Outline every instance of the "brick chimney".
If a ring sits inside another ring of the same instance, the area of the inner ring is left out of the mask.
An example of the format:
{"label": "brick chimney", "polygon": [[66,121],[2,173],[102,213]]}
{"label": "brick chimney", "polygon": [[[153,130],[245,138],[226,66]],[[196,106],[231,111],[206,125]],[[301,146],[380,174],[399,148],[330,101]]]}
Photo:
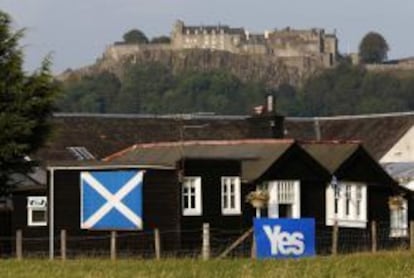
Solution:
{"label": "brick chimney", "polygon": [[265,105],[262,105],[254,107],[254,112],[252,116],[248,120],[250,123],[249,138],[284,138],[284,117],[276,113],[276,105],[275,98],[273,94],[267,94],[265,98]]}

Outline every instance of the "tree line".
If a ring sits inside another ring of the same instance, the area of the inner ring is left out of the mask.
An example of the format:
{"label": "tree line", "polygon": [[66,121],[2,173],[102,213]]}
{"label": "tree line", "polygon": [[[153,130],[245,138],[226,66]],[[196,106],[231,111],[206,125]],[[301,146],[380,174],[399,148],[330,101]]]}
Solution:
{"label": "tree line", "polygon": [[264,96],[269,90],[263,85],[258,82],[243,82],[238,78],[230,73],[222,70],[203,72],[192,71],[192,72],[173,73],[171,69],[160,63],[150,63],[129,65],[125,70],[122,79],[109,72],[102,72],[95,75],[85,76],[79,79],[66,81],[63,85],[64,93],[57,103],[61,111],[71,112],[118,113],[148,113],[152,114],[179,113],[213,112],[221,114],[248,114],[254,105],[262,104]]}
{"label": "tree line", "polygon": [[414,110],[414,76],[404,78],[388,73],[369,72],[362,66],[355,66],[343,61],[338,67],[327,69],[307,79],[301,87],[294,87],[288,84],[283,84],[276,88],[267,88],[259,82],[243,82],[231,73],[219,70],[207,72],[186,72],[175,74],[164,65],[155,63],[132,65],[126,70],[122,80],[110,72],[102,72],[96,75],[83,77],[74,81],[65,82],[63,96],[58,103],[58,107],[64,112],[126,113],[149,113],[153,114],[178,113],[213,112],[219,114],[242,114],[251,113],[254,106],[263,104],[265,95],[269,93],[276,95],[278,111],[284,115],[295,116],[322,116],[344,114],[356,114],[389,112]]}
{"label": "tree line", "polygon": [[[388,44],[381,34],[369,31],[363,38],[359,46],[360,65],[353,65],[346,59],[342,59],[339,66],[319,72],[307,79],[301,86],[294,87],[288,84],[282,84],[277,88],[267,88],[257,80],[257,82],[244,82],[227,71],[217,70],[207,72],[197,71],[175,73],[165,65],[157,62],[126,65],[121,78],[109,72],[102,72],[77,79],[70,79],[63,83],[64,95],[58,102],[58,107],[64,112],[125,113],[149,113],[153,114],[211,112],[219,114],[241,114],[252,113],[253,107],[263,104],[265,95],[270,93],[276,96],[279,113],[291,116],[322,116],[344,114],[355,114],[389,112],[413,110],[414,76],[402,78],[392,74],[370,72],[366,71],[363,65],[369,63],[380,63],[387,60]],[[123,34],[124,43],[155,43],[160,38],[154,38],[150,41],[143,32],[137,29],[133,29]]]}

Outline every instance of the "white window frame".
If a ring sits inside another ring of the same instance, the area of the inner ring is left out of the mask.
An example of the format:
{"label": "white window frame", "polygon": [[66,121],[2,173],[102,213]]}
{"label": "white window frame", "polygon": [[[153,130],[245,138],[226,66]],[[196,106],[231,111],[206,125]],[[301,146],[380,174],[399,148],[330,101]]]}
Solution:
{"label": "white window frame", "polygon": [[[337,188],[335,189],[332,185],[328,184],[326,190],[326,226],[333,226],[336,222],[339,227],[367,228],[367,185],[363,183],[342,181],[337,183]],[[336,207],[338,211],[334,211]]]}
{"label": "white window frame", "polygon": [[[269,195],[268,208],[268,218],[279,218],[279,204],[288,204],[292,205],[292,218],[301,218],[300,189],[300,180],[276,180],[267,182],[267,187]],[[293,190],[293,192],[283,192],[286,187],[290,187],[289,191]],[[288,194],[294,194],[292,195]]]}
{"label": "white window frame", "polygon": [[[182,189],[182,212],[183,216],[198,216],[202,215],[202,198],[201,181],[201,177],[192,176],[188,176],[183,178]],[[185,202],[185,198],[187,198],[187,204],[191,204],[191,188],[194,188],[194,207],[184,207]],[[188,190],[186,194],[185,192],[186,188]]]}
{"label": "white window frame", "polygon": [[[240,177],[236,176],[225,176],[221,178],[221,207],[223,215],[241,215],[241,181]],[[233,203],[233,206],[230,205]]]}
{"label": "white window frame", "polygon": [[408,204],[406,199],[403,199],[402,202],[401,207],[397,209],[390,209],[390,237],[395,237],[393,238],[402,237],[407,237],[408,235]]}
{"label": "white window frame", "polygon": [[[45,196],[30,196],[28,197],[27,198],[27,225],[30,226],[47,226],[47,197]],[[33,213],[40,211],[41,211],[45,213],[45,220],[43,221],[35,221],[33,217]]]}

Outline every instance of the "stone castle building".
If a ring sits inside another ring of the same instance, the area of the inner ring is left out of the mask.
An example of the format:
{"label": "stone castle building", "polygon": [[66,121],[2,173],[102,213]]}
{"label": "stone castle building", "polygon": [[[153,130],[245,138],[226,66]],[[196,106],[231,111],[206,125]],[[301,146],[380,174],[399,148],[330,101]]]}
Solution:
{"label": "stone castle building", "polygon": [[178,20],[175,24],[171,36],[171,47],[174,49],[186,49],[190,48],[213,49],[228,51],[233,53],[246,54],[257,54],[277,56],[282,58],[297,57],[310,57],[321,60],[319,61],[327,67],[332,66],[336,63],[338,54],[337,39],[336,34],[328,34],[322,29],[296,30],[288,27],[281,30],[266,31],[262,34],[251,34],[243,28],[232,28],[226,25],[206,26],[186,26],[183,21]]}
{"label": "stone castle building", "polygon": [[280,58],[286,62],[286,64],[304,68],[309,61],[324,67],[329,67],[333,66],[337,63],[338,53],[338,42],[336,34],[326,34],[324,29],[319,29],[315,28],[303,30],[292,29],[288,27],[280,30],[265,31],[264,33],[252,34],[243,28],[233,28],[226,25],[200,26],[187,26],[183,21],[177,20],[173,27],[170,44],[123,44],[117,43],[107,48],[103,56],[117,60],[123,56],[131,55],[140,51],[153,49],[162,50],[205,49],[226,51],[237,54],[256,55],[265,55]]}

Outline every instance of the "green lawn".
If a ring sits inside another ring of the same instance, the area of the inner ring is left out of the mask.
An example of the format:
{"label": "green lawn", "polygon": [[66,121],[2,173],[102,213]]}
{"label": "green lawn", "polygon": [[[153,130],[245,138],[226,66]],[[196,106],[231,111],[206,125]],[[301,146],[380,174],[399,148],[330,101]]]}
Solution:
{"label": "green lawn", "polygon": [[383,252],[375,255],[369,254],[362,254],[331,257],[321,257],[297,260],[274,260],[256,261],[245,259],[212,260],[205,262],[199,260],[183,259],[168,259],[159,261],[151,260],[142,260],[122,259],[115,261],[100,259],[69,260],[64,262],[58,260],[54,261],[29,259],[21,261],[11,260],[0,260],[0,277],[56,277],[60,278],[67,277],[303,277],[414,277],[414,254],[407,252]]}

